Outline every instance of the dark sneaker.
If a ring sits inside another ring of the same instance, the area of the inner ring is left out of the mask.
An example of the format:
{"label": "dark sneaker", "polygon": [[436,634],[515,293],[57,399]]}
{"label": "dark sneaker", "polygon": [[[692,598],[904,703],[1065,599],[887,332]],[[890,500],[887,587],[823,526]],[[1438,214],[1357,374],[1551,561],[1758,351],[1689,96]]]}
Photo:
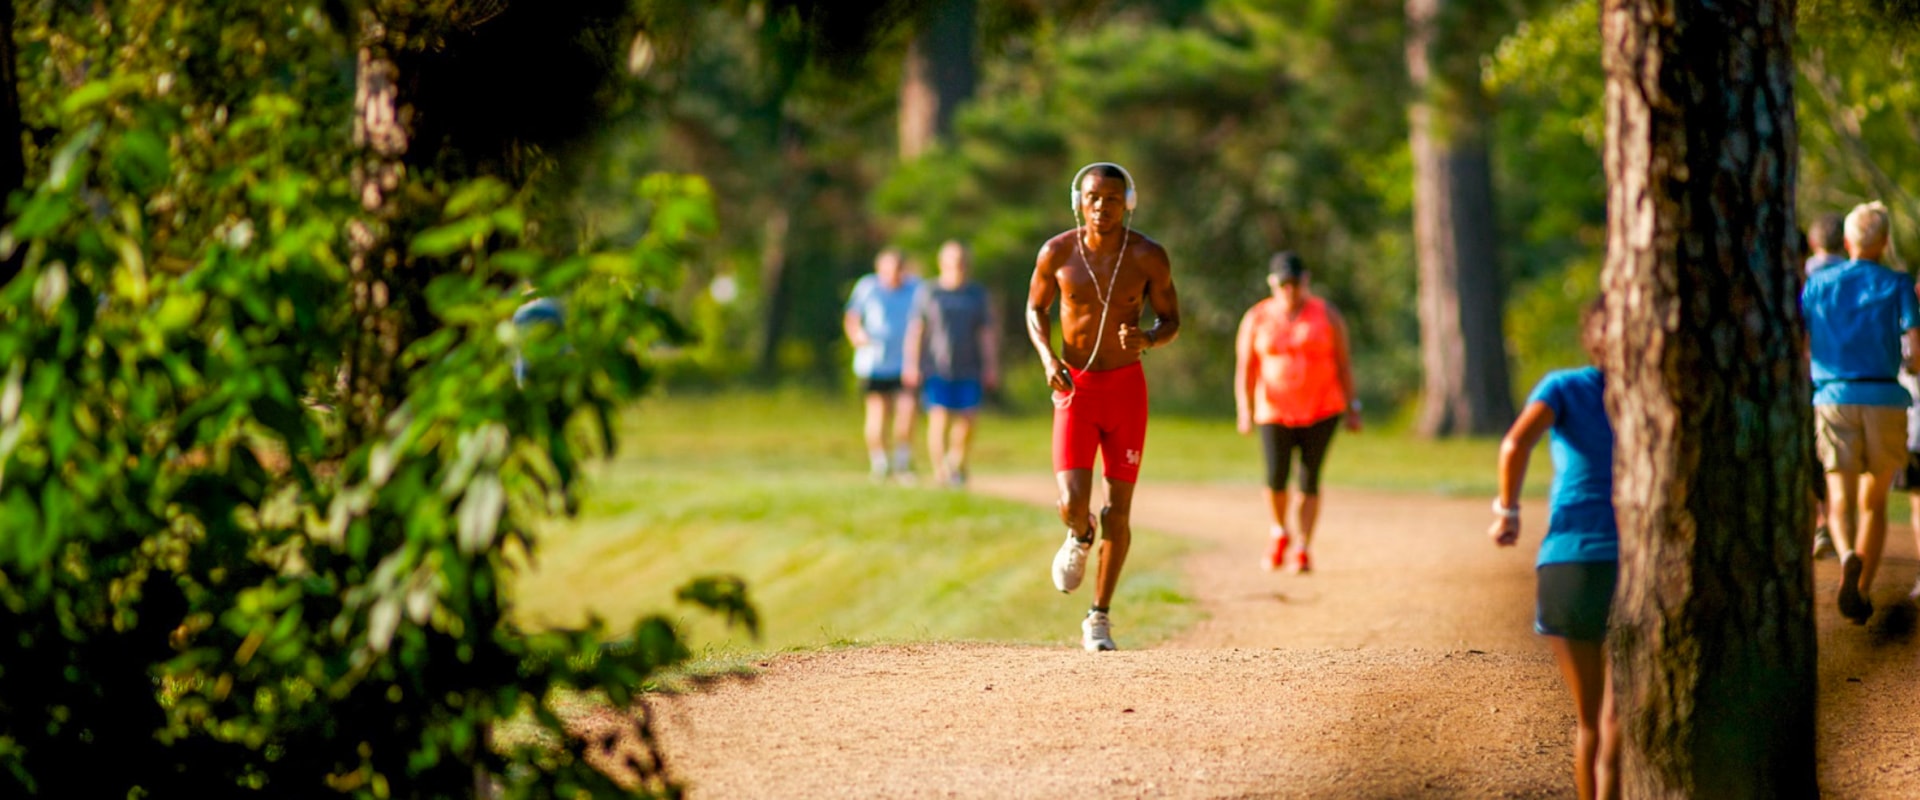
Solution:
{"label": "dark sneaker", "polygon": [[1873,610],[1871,604],[1859,590],[1859,580],[1863,566],[1858,554],[1850,554],[1842,558],[1843,575],[1837,598],[1837,604],[1841,614],[1856,624],[1863,624],[1871,617]]}

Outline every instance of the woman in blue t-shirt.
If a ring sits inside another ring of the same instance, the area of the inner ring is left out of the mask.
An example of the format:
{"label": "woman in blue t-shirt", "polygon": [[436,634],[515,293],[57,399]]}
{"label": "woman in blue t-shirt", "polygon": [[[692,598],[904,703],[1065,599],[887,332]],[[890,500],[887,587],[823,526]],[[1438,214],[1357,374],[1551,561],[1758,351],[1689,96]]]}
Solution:
{"label": "woman in blue t-shirt", "polygon": [[[1535,389],[1501,445],[1498,468],[1499,493],[1492,506],[1496,518],[1488,534],[1501,548],[1516,545],[1520,532],[1519,496],[1531,451],[1543,435],[1551,433],[1550,452],[1554,468],[1547,528],[1535,562],[1538,582],[1535,630],[1548,640],[1576,704],[1575,781],[1579,798],[1612,798],[1618,796],[1618,731],[1604,643],[1617,575],[1617,530],[1612,502],[1613,433],[1604,407],[1604,375],[1595,367],[1550,372]],[[1604,310],[1598,302],[1585,313],[1582,339],[1591,360],[1599,362],[1604,328]]]}

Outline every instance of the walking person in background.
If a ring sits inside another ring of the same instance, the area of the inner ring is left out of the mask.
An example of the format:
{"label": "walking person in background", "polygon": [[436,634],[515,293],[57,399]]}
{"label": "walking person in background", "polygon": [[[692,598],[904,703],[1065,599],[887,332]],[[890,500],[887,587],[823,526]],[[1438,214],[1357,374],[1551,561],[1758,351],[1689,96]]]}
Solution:
{"label": "walking person in background", "polygon": [[[1808,277],[1820,269],[1846,262],[1844,238],[1844,217],[1837,213],[1827,213],[1819,216],[1808,230],[1805,241],[1810,252],[1803,264]],[[1819,476],[1814,482],[1814,558],[1821,559],[1835,556],[1836,552],[1827,524],[1827,493],[1824,478]],[[1817,446],[1813,450],[1812,463],[1820,463]],[[1920,484],[1916,484],[1916,489],[1920,491]]]}
{"label": "walking person in background", "polygon": [[1823,268],[1844,263],[1849,260],[1846,254],[1844,234],[1844,217],[1836,213],[1828,213],[1819,216],[1807,231],[1807,244],[1810,252],[1804,263],[1805,270],[1808,276]]}
{"label": "walking person in background", "polygon": [[[1916,546],[1920,551],[1920,401],[1908,407],[1906,418],[1906,437],[1907,459],[1905,465],[1894,474],[1894,488],[1908,492],[1911,522]],[[1920,376],[1909,370],[1903,370],[1899,377],[1900,384],[1912,396],[1920,400]],[[1907,597],[1909,602],[1920,603],[1920,577],[1917,578]]]}
{"label": "walking person in background", "polygon": [[[1060,494],[1058,509],[1068,532],[1052,563],[1051,574],[1057,589],[1070,593],[1081,583],[1097,531],[1104,532],[1092,605],[1082,622],[1083,646],[1088,651],[1116,650],[1110,627],[1110,605],[1131,544],[1130,511],[1144,450],[1148,413],[1147,385],[1140,358],[1147,350],[1170,344],[1179,333],[1180,314],[1168,256],[1163,246],[1129,227],[1137,196],[1132,177],[1118,165],[1102,162],[1084,166],[1069,185],[1077,227],[1052,237],[1040,248],[1031,280],[1026,316],[1028,335],[1047,375],[1054,399],[1053,463]],[[1097,452],[1104,470],[1107,503],[1096,520],[1090,510],[1093,469]],[[1054,353],[1051,331],[1052,306],[1060,304],[1061,354]],[[1149,306],[1156,320],[1150,329],[1139,326]]]}
{"label": "walking person in background", "polygon": [[902,383],[906,329],[919,280],[906,274],[903,255],[891,247],[877,255],[874,272],[859,279],[851,291],[843,316],[843,330],[854,349],[853,370],[860,381],[865,413],[864,434],[872,478],[881,482],[890,476],[911,479],[911,437],[916,400],[912,392],[906,391]]}
{"label": "walking person in background", "polygon": [[[1580,800],[1617,797],[1619,731],[1604,644],[1618,571],[1618,534],[1612,501],[1613,432],[1603,402],[1605,377],[1596,366],[1552,372],[1541,380],[1500,445],[1498,468],[1498,494],[1493,503],[1494,521],[1488,533],[1498,547],[1514,547],[1521,531],[1519,499],[1532,449],[1543,435],[1551,432],[1550,454],[1554,468],[1547,528],[1536,558],[1537,593],[1535,631],[1547,638],[1576,706],[1574,781]],[[1593,363],[1600,362],[1604,340],[1604,307],[1596,302],[1583,319],[1582,341]]]}
{"label": "walking person in background", "polygon": [[[1311,293],[1307,268],[1295,253],[1283,252],[1271,257],[1267,282],[1272,296],[1249,308],[1241,321],[1236,341],[1235,393],[1238,431],[1244,436],[1258,429],[1266,459],[1266,497],[1271,515],[1269,546],[1263,564],[1268,571],[1284,567],[1294,534],[1298,534],[1299,548],[1290,567],[1299,574],[1311,571],[1310,548],[1319,512],[1319,473],[1337,426],[1343,418],[1349,431],[1361,430],[1360,405],[1354,390],[1347,330],[1341,315],[1331,304]],[[1287,484],[1295,451],[1300,453],[1299,499],[1291,528],[1288,524],[1290,500]]]}
{"label": "walking person in background", "polygon": [[1920,299],[1916,298],[1913,277],[1879,264],[1890,250],[1890,218],[1883,204],[1874,202],[1855,207],[1844,220],[1845,246],[1853,261],[1816,270],[1808,278],[1800,301],[1807,325],[1816,425],[1816,445],[1828,485],[1828,526],[1842,563],[1842,578],[1836,600],[1841,613],[1859,625],[1872,616],[1870,592],[1885,541],[1887,499],[1893,477],[1908,460],[1905,442],[1907,410],[1913,399],[1896,379],[1901,367],[1920,372]]}
{"label": "walking person in background", "polygon": [[903,376],[908,389],[922,388],[927,417],[928,452],[936,484],[962,489],[965,484],[975,420],[985,392],[997,388],[999,380],[998,319],[986,288],[969,279],[969,252],[959,241],[947,241],[939,250],[937,282],[923,283],[913,304],[906,334]]}

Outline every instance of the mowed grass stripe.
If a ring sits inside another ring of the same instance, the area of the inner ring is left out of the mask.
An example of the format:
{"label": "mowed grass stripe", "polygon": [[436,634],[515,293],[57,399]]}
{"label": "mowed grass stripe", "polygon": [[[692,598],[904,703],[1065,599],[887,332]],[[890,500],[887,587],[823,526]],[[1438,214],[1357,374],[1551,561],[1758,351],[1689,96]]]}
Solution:
{"label": "mowed grass stripe", "polygon": [[[1078,641],[1077,619],[1091,598],[1087,587],[1071,597],[1053,591],[1046,570],[1061,533],[1051,511],[947,490],[869,485],[863,475],[849,471],[723,470],[671,467],[623,457],[603,470],[581,521],[543,536],[538,567],[518,582],[520,620],[531,626],[577,623],[593,612],[619,627],[643,614],[664,611],[676,616],[705,660],[729,662],[787,649],[884,642],[979,640],[1065,645]],[[1140,532],[1116,606],[1125,609],[1120,633],[1131,646],[1144,646],[1170,635],[1198,618],[1177,577],[1182,542],[1153,531]],[[741,575],[762,615],[764,637],[756,642],[700,613],[675,608],[672,592],[691,575],[713,573]]]}
{"label": "mowed grass stripe", "polygon": [[[859,399],[796,391],[657,397],[635,405],[623,418],[621,452],[594,468],[580,519],[552,527],[542,538],[538,567],[518,581],[519,619],[530,626],[575,624],[593,612],[620,629],[645,613],[666,613],[678,620],[703,658],[725,665],[788,649],[885,642],[976,640],[1062,645],[1077,642],[1077,619],[1090,601],[1090,586],[1069,597],[1053,591],[1046,571],[1062,532],[1053,510],[939,489],[872,485],[866,480]],[[1402,432],[1372,430],[1338,434],[1324,477],[1332,485],[1491,496],[1496,440],[1421,441]],[[1257,493],[1263,470],[1258,441],[1235,433],[1230,419],[1158,417],[1151,423],[1143,480],[1235,484]],[[1126,647],[1161,641],[1199,618],[1179,567],[1185,545],[1159,531],[1138,534],[1116,604],[1116,632]],[[974,471],[1050,478],[1050,417],[985,413],[980,422]],[[758,642],[674,601],[673,592],[690,577],[714,572],[741,576],[763,617],[764,635]],[[1551,473],[1544,453],[1537,453],[1528,494],[1541,497]],[[915,458],[925,476],[924,427],[916,429]]]}

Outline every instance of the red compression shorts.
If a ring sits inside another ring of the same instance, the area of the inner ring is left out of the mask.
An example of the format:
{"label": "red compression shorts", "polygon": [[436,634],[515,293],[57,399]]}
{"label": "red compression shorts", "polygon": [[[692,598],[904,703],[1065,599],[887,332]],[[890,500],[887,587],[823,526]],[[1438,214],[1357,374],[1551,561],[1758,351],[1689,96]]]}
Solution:
{"label": "red compression shorts", "polygon": [[1075,389],[1070,396],[1054,395],[1053,461],[1055,472],[1093,469],[1096,449],[1101,453],[1107,479],[1131,484],[1137,482],[1146,434],[1148,410],[1148,393],[1141,364],[1136,362],[1124,367],[1103,371],[1083,371],[1069,367]]}

